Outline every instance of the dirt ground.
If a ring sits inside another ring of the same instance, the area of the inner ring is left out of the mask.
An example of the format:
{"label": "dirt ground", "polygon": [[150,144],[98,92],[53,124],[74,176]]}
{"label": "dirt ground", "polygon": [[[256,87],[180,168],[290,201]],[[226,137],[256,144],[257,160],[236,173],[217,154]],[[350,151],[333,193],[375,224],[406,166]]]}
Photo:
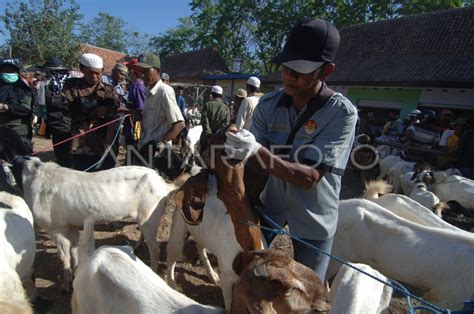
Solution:
{"label": "dirt ground", "polygon": [[[35,263],[36,284],[39,296],[45,299],[46,306],[36,309],[34,313],[71,313],[70,304],[71,293],[60,293],[58,283],[62,275],[60,262],[56,255],[57,250],[54,244],[49,238],[47,234],[36,226],[37,233],[36,240],[37,249]],[[201,303],[210,305],[224,307],[223,299],[220,288],[211,283],[207,277],[198,256],[194,240],[189,239],[185,248],[185,260],[177,264],[176,271],[176,278],[179,290],[189,297]],[[119,223],[120,226],[113,226],[112,224],[95,226],[96,247],[103,245],[129,245],[134,246],[140,235],[133,222],[124,221]],[[360,196],[362,189],[360,175],[349,169],[344,176],[341,197],[343,199]],[[169,233],[171,218],[171,213],[166,213],[161,223],[158,238],[162,247],[158,274],[164,278],[166,267],[165,263],[166,243]],[[33,141],[35,152],[46,150],[37,155],[44,161],[53,160],[54,156],[51,149],[47,148],[51,146],[51,141],[36,136]],[[390,313],[405,313],[406,305],[403,298],[394,297],[390,309]],[[149,265],[150,261],[146,245],[144,245],[135,253],[144,263]],[[291,251],[291,244],[284,236],[279,236],[278,246],[286,251]],[[217,260],[211,255],[211,261],[216,268]]]}

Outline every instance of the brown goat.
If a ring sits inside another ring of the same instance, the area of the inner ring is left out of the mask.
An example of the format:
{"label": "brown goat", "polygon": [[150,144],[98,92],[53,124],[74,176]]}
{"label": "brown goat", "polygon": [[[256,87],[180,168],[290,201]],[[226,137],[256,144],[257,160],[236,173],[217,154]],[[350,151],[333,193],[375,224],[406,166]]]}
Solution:
{"label": "brown goat", "polygon": [[231,309],[231,313],[285,313],[308,312],[312,310],[319,311],[329,311],[330,305],[326,302],[328,295],[325,287],[317,275],[309,268],[295,261],[284,252],[274,249],[267,249],[265,250],[252,252],[249,254],[252,260],[243,271],[233,291],[233,300]]}

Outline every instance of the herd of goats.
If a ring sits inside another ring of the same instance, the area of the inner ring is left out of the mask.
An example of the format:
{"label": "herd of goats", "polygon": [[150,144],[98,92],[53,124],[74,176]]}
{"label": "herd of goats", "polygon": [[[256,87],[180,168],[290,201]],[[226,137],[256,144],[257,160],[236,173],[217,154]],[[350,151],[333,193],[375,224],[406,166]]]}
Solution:
{"label": "herd of goats", "polygon": [[[320,278],[311,270],[295,261],[286,252],[265,247],[250,197],[256,187],[245,184],[247,169],[241,161],[228,163],[219,159],[224,150],[216,150],[215,165],[169,183],[150,167],[124,166],[93,173],[82,172],[62,167],[53,162],[42,162],[38,157],[24,156],[20,138],[10,133],[0,141],[1,166],[0,171],[0,313],[33,313],[32,304],[37,296],[33,274],[36,249],[35,231],[44,230],[54,242],[63,267],[61,290],[72,291],[71,308],[73,313],[285,313],[314,311],[336,313],[380,313],[388,309],[394,288],[386,284],[393,279],[417,288],[421,297],[442,309],[460,310],[466,301],[474,298],[474,234],[444,221],[443,212],[448,203],[456,202],[468,213],[474,209],[474,181],[463,177],[456,170],[432,171],[427,165],[406,162],[398,156],[388,155],[379,162],[381,180],[367,182],[363,196],[340,201],[338,224],[332,254],[350,263],[344,265],[332,259],[326,278]],[[211,282],[221,287],[226,309],[200,304],[177,291],[174,273],[176,262],[182,259],[184,246],[189,234],[196,242],[200,257]],[[94,228],[96,223],[121,221],[126,218],[134,220],[138,225],[149,252],[151,265],[145,265],[129,246],[102,246],[95,249]],[[166,247],[167,271],[165,281],[156,273],[160,254],[160,246],[157,237],[161,219],[166,211],[173,211],[170,234]],[[209,144],[223,145],[225,129],[211,137]],[[208,257],[208,251],[217,256],[218,272],[213,269]],[[377,281],[356,270],[353,266],[372,275]]]}

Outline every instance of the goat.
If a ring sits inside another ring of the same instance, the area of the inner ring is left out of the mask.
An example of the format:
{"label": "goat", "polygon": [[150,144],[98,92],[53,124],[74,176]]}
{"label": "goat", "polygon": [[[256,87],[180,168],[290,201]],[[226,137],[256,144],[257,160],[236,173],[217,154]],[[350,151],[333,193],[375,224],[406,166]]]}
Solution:
{"label": "goat", "polygon": [[[219,263],[220,277],[220,282],[224,298],[226,310],[230,309],[232,297],[232,286],[237,282],[239,272],[251,261],[245,252],[263,249],[262,236],[258,227],[241,224],[242,220],[248,221],[258,224],[258,218],[252,210],[243,182],[243,163],[231,160],[225,161],[223,156],[223,145],[227,129],[223,129],[209,140],[209,148],[213,149],[217,147],[214,160],[208,161],[214,171],[215,175],[204,173],[190,178],[172,198],[176,209],[174,215],[167,247],[167,275],[168,283],[174,288],[174,269],[176,261],[181,257],[187,232],[191,233],[198,245],[207,272],[213,282],[217,283],[218,277],[213,270],[205,255],[205,248],[209,250],[216,255]],[[196,225],[186,224],[181,214],[181,208],[198,207],[202,210],[202,221]],[[199,197],[192,195],[194,191],[199,191]],[[205,158],[209,157],[209,152],[203,154]],[[229,126],[229,130],[237,130]],[[203,192],[204,187],[207,191]]]}
{"label": "goat", "polygon": [[392,166],[398,162],[402,160],[399,156],[389,155],[379,161],[379,166],[380,170],[379,174],[377,178],[379,179],[383,179],[387,177],[389,175],[389,171]]}
{"label": "goat", "polygon": [[415,162],[409,162],[402,160],[396,163],[389,169],[388,182],[391,184],[393,189],[393,193],[400,193],[401,189],[401,179],[402,175],[414,169],[414,168],[416,164]]}
{"label": "goat", "polygon": [[260,251],[251,252],[252,261],[246,266],[234,288],[231,313],[285,313],[306,312],[310,309],[322,312],[329,310],[330,306],[327,302],[327,292],[323,284],[315,272],[309,268],[295,261],[286,254],[281,251],[274,249],[268,249]]}
{"label": "goat", "polygon": [[470,179],[461,176],[455,175],[449,175],[446,173],[442,172],[435,175],[434,182],[432,191],[441,201],[446,202],[451,201],[455,201],[465,208],[468,209],[474,209],[474,181]]}
{"label": "goat", "polygon": [[[462,308],[464,300],[470,297],[474,288],[474,265],[472,261],[474,257],[474,235],[467,232],[455,232],[451,230],[423,226],[400,217],[386,209],[368,200],[361,199],[340,200],[338,225],[333,248],[333,254],[347,261],[367,264],[377,269],[387,276],[422,289],[424,298],[442,307],[455,308]],[[336,267],[332,261],[330,269],[333,273]]]}
{"label": "goat", "polygon": [[194,164],[194,158],[196,151],[196,147],[199,141],[202,131],[202,127],[200,124],[189,129],[186,140],[185,139],[186,145],[186,157],[184,163],[189,165],[189,161],[192,157],[191,164]]}
{"label": "goat", "polygon": [[387,209],[396,215],[413,222],[424,226],[431,227],[441,228],[463,233],[465,231],[454,226],[442,220],[429,209],[407,196],[399,194],[386,194],[391,190],[391,186],[382,180],[375,180],[367,183],[363,194],[363,198],[367,199]]}
{"label": "goat", "polygon": [[127,246],[101,246],[90,257],[84,260],[81,253],[81,260],[73,284],[73,293],[71,302],[72,308],[72,313],[137,313],[223,313],[223,310],[210,306],[202,305],[169,287],[162,279],[133,254],[132,248]]}
{"label": "goat", "polygon": [[425,207],[432,210],[438,217],[442,218],[442,210],[448,205],[441,203],[439,199],[435,194],[428,190],[427,184],[423,182],[417,182],[411,192],[409,197],[416,201]]}
{"label": "goat", "polygon": [[31,301],[35,300],[37,295],[34,280],[32,280],[33,271],[33,264],[36,252],[35,235],[33,225],[33,218],[30,210],[23,199],[16,195],[6,192],[0,191],[0,260],[5,261],[9,268],[16,272],[26,288],[28,297]]}
{"label": "goat", "polygon": [[408,196],[413,188],[414,185],[418,175],[421,172],[429,172],[431,171],[431,167],[428,163],[424,162],[417,162],[414,166],[412,170],[401,175],[400,178],[400,186],[401,190],[404,194]]}
{"label": "goat", "polygon": [[[337,314],[356,313],[381,313],[388,308],[392,295],[393,289],[386,285],[346,265],[342,265],[332,283],[330,293],[331,309],[331,313]],[[351,264],[354,266],[385,282],[389,282],[389,279],[368,265],[362,264]]]}
{"label": "goat", "polygon": [[0,256],[0,313],[11,314],[32,314],[33,312],[32,308],[26,297],[20,278],[17,272],[12,268],[4,257],[5,256]]}
{"label": "goat", "polygon": [[58,248],[58,253],[64,268],[64,276],[61,289],[68,290],[72,277],[72,270],[77,264],[77,243],[79,236],[79,229],[88,217],[92,217],[97,221],[117,221],[128,217],[134,219],[139,225],[149,249],[152,269],[156,269],[159,257],[159,250],[156,236],[158,223],[166,204],[163,197],[177,187],[173,184],[168,183],[152,169],[136,166],[120,167],[94,173],[88,173],[65,168],[51,162],[43,163],[37,158],[32,157],[22,161],[22,175],[21,179],[25,200],[32,210],[36,223],[44,229],[55,242]]}
{"label": "goat", "polygon": [[[94,246],[93,226],[95,222],[91,219],[87,219],[84,225],[84,230],[80,242],[80,263],[73,284],[74,290],[71,301],[73,313],[176,313],[223,313],[223,309],[213,307],[200,304],[171,288],[157,275],[134,255],[132,249],[127,246],[116,247],[112,246],[104,246],[99,248],[94,252],[88,252],[89,248]],[[294,261],[283,253],[275,250],[264,250],[250,253],[252,260],[243,271],[240,280],[236,283],[231,313],[253,313],[257,309],[264,308],[271,312],[283,310],[285,312],[308,311],[312,308],[320,310],[328,309],[328,305],[325,301],[326,292],[317,275],[308,268]],[[254,292],[255,287],[259,287],[258,294]]]}

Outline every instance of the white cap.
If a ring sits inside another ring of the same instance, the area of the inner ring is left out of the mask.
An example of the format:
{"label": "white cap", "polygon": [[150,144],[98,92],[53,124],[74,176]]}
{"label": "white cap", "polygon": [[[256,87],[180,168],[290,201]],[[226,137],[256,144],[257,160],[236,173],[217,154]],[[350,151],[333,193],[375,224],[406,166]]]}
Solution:
{"label": "white cap", "polygon": [[257,88],[259,88],[261,83],[259,79],[257,77],[253,76],[251,77],[247,80],[247,84],[253,86]]}
{"label": "white cap", "polygon": [[416,109],[412,111],[411,111],[409,115],[412,116],[417,116],[422,113],[421,112],[421,111]]}
{"label": "white cap", "polygon": [[217,85],[213,85],[215,86],[212,86],[211,91],[212,93],[221,94],[222,96],[223,92],[223,88]]}
{"label": "white cap", "polygon": [[97,69],[102,69],[103,67],[103,59],[99,56],[95,54],[91,53],[85,53],[81,55],[80,60],[80,64],[87,67]]}
{"label": "white cap", "polygon": [[324,64],[324,62],[317,62],[306,60],[295,60],[282,63],[285,66],[299,73],[306,74],[313,72]]}

